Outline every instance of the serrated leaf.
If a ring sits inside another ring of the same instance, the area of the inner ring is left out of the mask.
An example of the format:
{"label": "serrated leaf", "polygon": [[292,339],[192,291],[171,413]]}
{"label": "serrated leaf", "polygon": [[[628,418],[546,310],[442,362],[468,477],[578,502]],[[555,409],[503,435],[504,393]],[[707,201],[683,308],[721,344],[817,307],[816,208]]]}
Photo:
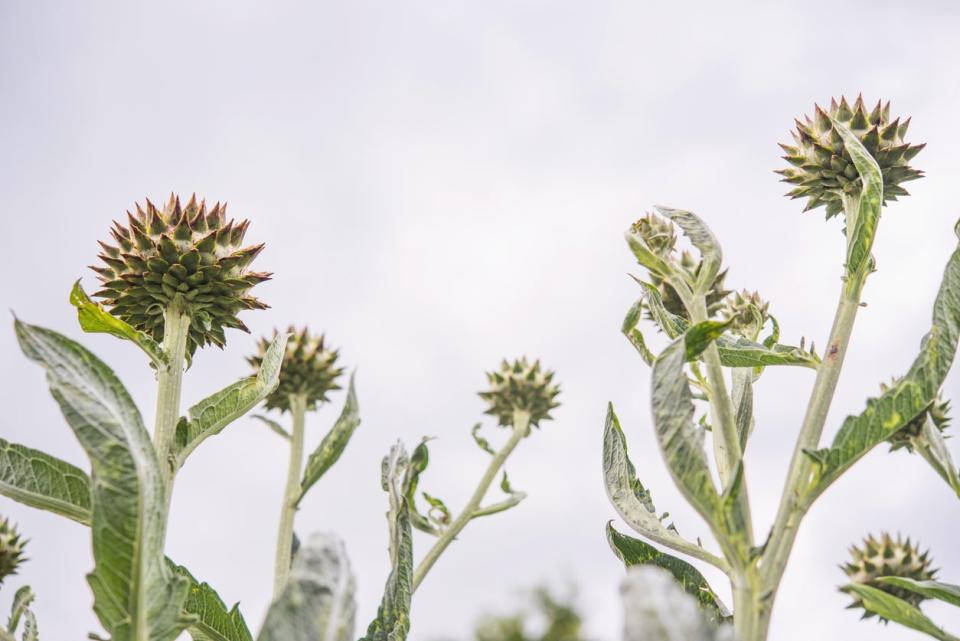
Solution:
{"label": "serrated leaf", "polygon": [[920,351],[907,374],[878,397],[867,400],[867,408],[859,415],[847,417],[829,447],[807,453],[818,465],[811,483],[810,494],[815,497],[821,493],[848,468],[878,444],[883,442],[927,409],[934,401],[949,371],[956,353],[960,331],[960,247],[949,259],[933,308],[932,326],[921,342]]}
{"label": "serrated leaf", "polygon": [[91,300],[77,280],[74,284],[69,297],[70,303],[78,309],[78,320],[82,330],[88,333],[106,333],[122,339],[131,341],[143,350],[151,360],[154,366],[159,369],[166,367],[168,360],[161,347],[148,335],[109,313],[99,304]]}
{"label": "serrated leaf", "polygon": [[176,444],[174,453],[177,467],[181,467],[189,456],[204,440],[221,432],[231,423],[245,414],[276,389],[288,337],[287,333],[279,333],[274,338],[265,353],[257,375],[242,379],[197,403],[188,410],[188,417],[181,417],[176,430]]}
{"label": "serrated leaf", "polygon": [[251,415],[251,418],[261,421],[275,433],[283,438],[289,440],[291,437],[290,433],[279,423],[263,415],[255,414],[257,415]]}
{"label": "serrated leaf", "polygon": [[308,458],[301,484],[301,489],[297,504],[301,501],[309,490],[336,462],[340,457],[357,427],[360,423],[359,408],[354,383],[354,374],[351,373],[346,400],[340,415],[331,429],[324,437],[318,447]]}
{"label": "serrated leaf", "polygon": [[854,583],[843,587],[844,591],[855,593],[862,601],[862,607],[866,610],[907,627],[924,633],[942,641],[956,641],[957,638],[947,633],[926,616],[916,607],[906,601],[877,588],[867,585]]}
{"label": "serrated leaf", "polygon": [[897,587],[931,599],[936,599],[960,607],[960,586],[931,580],[917,580],[905,577],[889,576],[877,578],[879,582]]}
{"label": "serrated leaf", "polygon": [[606,529],[607,541],[615,555],[625,564],[626,568],[642,565],[651,565],[665,569],[673,576],[683,590],[695,598],[707,614],[709,619],[720,622],[731,616],[729,611],[712,589],[704,577],[695,567],[683,560],[660,551],[641,540],[620,533],[609,522]]}
{"label": "serrated leaf", "polygon": [[681,589],[668,571],[658,567],[648,566],[638,566],[629,569],[621,587],[624,606],[624,641],[734,641],[732,626],[726,625],[718,627],[707,620],[696,600]]}
{"label": "serrated leaf", "polygon": [[343,541],[337,536],[327,533],[315,533],[301,547],[294,558],[289,580],[279,598],[272,602],[257,641],[353,641],[356,605],[355,597],[356,585]]}
{"label": "serrated leaf", "polygon": [[695,294],[704,295],[709,291],[720,269],[723,257],[719,241],[704,221],[692,212],[659,206],[654,208],[661,214],[667,217],[679,227],[701,254],[702,262],[698,276]]}
{"label": "serrated leaf", "polygon": [[50,330],[25,324],[17,320],[15,324],[18,339],[25,354],[46,369],[48,384],[64,415],[91,461],[92,467],[92,519],[94,570],[88,577],[94,596],[94,609],[101,623],[115,641],[173,641],[192,620],[182,614],[189,584],[186,580],[173,574],[164,562],[165,504],[163,483],[154,448],[139,413],[126,390],[110,369],[91,353],[77,343]]}
{"label": "serrated leaf", "polygon": [[184,608],[186,612],[194,616],[196,620],[189,625],[188,631],[193,641],[252,641],[252,636],[237,603],[229,609],[215,590],[207,583],[197,581],[186,568],[179,566],[167,559],[166,563],[171,570],[188,581],[190,586]]}
{"label": "serrated leaf", "polygon": [[11,499],[35,508],[55,513],[86,525],[90,524],[90,480],[86,472],[66,462],[40,451],[0,439],[0,494]]}
{"label": "serrated leaf", "polygon": [[831,118],[834,129],[839,133],[861,179],[862,185],[858,209],[855,220],[847,220],[848,242],[846,268],[849,286],[860,279],[869,269],[870,256],[880,216],[883,190],[883,182],[882,173],[877,162],[856,136],[843,124]]}

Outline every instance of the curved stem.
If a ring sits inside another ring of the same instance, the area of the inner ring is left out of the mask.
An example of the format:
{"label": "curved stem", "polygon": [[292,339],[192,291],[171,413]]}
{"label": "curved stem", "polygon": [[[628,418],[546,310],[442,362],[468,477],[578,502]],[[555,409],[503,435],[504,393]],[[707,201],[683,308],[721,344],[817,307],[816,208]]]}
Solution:
{"label": "curved stem", "polygon": [[154,445],[164,482],[167,504],[172,494],[173,477],[175,468],[171,459],[176,435],[176,428],[180,413],[180,403],[183,371],[186,359],[186,347],[189,333],[190,319],[184,312],[178,299],[174,299],[164,312],[164,335],[162,348],[168,359],[168,364],[158,370],[158,379],[156,414],[154,432]]}
{"label": "curved stem", "polygon": [[290,441],[288,472],[281,510],[276,549],[273,595],[274,599],[279,597],[288,580],[292,560],[293,528],[297,501],[300,494],[301,472],[304,448],[304,430],[306,407],[306,396],[298,394],[289,396],[293,424]]}
{"label": "curved stem", "polygon": [[413,587],[415,591],[443,552],[470,521],[477,515],[477,511],[490,486],[506,460],[514,449],[529,431],[529,416],[526,412],[516,411],[514,415],[514,423],[513,430],[508,440],[500,450],[496,452],[481,480],[469,501],[457,517],[438,539],[421,561],[414,572]]}

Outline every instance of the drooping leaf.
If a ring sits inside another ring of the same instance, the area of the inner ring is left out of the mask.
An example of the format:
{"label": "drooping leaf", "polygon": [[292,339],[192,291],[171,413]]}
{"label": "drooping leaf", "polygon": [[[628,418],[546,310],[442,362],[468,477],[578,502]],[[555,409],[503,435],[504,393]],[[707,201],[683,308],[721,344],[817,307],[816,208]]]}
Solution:
{"label": "drooping leaf", "polygon": [[730,612],[715,593],[701,573],[692,565],[683,560],[660,551],[641,540],[620,533],[608,522],[606,530],[607,540],[613,552],[628,568],[641,565],[653,565],[668,570],[685,592],[696,598],[711,620],[719,622],[730,617]]}
{"label": "drooping leaf", "polygon": [[752,432],[754,426],[753,403],[753,384],[756,376],[754,368],[734,368],[731,375],[732,383],[731,397],[735,411],[735,419],[741,451],[745,450],[748,439]]}
{"label": "drooping leaf", "polygon": [[11,612],[7,624],[7,632],[11,635],[16,633],[21,619],[29,611],[29,607],[35,599],[35,594],[29,586],[23,586],[16,591],[11,606]]}
{"label": "drooping leaf", "polygon": [[193,620],[182,612],[189,585],[187,580],[172,573],[164,562],[165,504],[163,483],[154,449],[139,413],[126,390],[110,369],[82,346],[50,330],[28,325],[17,320],[15,324],[18,339],[25,354],[46,369],[49,386],[65,417],[90,459],[92,466],[92,520],[94,568],[88,579],[94,594],[94,609],[101,623],[115,641],[173,641]]}
{"label": "drooping leaf", "polygon": [[834,129],[839,133],[861,179],[862,187],[855,220],[847,220],[848,243],[846,267],[849,286],[863,277],[869,269],[870,256],[880,216],[883,190],[883,182],[882,173],[877,162],[856,136],[843,124],[831,118]]}
{"label": "drooping leaf", "polygon": [[957,637],[950,635],[932,621],[917,608],[908,602],[884,591],[868,585],[854,583],[844,587],[845,591],[855,593],[862,601],[862,607],[868,611],[904,626],[924,633],[942,641],[957,641]]}
{"label": "drooping leaf", "polygon": [[405,484],[409,459],[402,444],[398,442],[384,459],[381,474],[382,485],[389,497],[389,510],[387,514],[390,532],[390,545],[391,571],[386,583],[383,596],[376,617],[369,626],[366,634],[361,641],[405,641],[410,625],[409,615],[413,589],[413,567],[412,530],[406,497],[407,491]]}
{"label": "drooping leaf", "polygon": [[603,468],[605,488],[609,499],[622,519],[633,529],[651,540],[705,561],[724,569],[728,568],[726,562],[697,545],[682,538],[671,524],[665,524],[657,512],[650,493],[637,478],[635,469],[628,456],[626,440],[612,405],[609,403],[605,424],[603,448]]}
{"label": "drooping leaf", "polygon": [[495,456],[496,452],[491,446],[488,440],[480,435],[479,433],[482,428],[482,423],[476,423],[471,430],[471,435],[478,447],[492,456]]}
{"label": "drooping leaf", "polygon": [[86,472],[64,461],[40,451],[0,439],[0,494],[14,500],[32,507],[61,515],[83,524],[89,525],[91,508],[90,495],[90,479]]}
{"label": "drooping leaf", "polygon": [[508,495],[507,498],[492,504],[478,508],[473,514],[472,518],[490,515],[502,512],[511,508],[517,505],[525,499],[527,495],[525,492],[514,490],[510,482],[506,471],[504,471],[502,477],[500,485],[501,490]]}
{"label": "drooping leaf", "polygon": [[732,626],[726,625],[716,626],[705,617],[699,604],[694,598],[680,588],[672,575],[665,569],[648,565],[629,568],[621,587],[624,606],[624,641],[734,641]]}
{"label": "drooping leaf", "polygon": [[703,220],[692,212],[659,206],[655,209],[661,214],[667,217],[678,226],[700,252],[702,261],[697,280],[696,294],[705,295],[709,290],[720,269],[723,257],[719,241]]}
{"label": "drooping leaf", "polygon": [[250,417],[262,422],[275,433],[283,438],[289,440],[291,437],[290,433],[281,425],[278,422],[263,415],[255,414]]}
{"label": "drooping leaf", "polygon": [[847,469],[875,446],[883,442],[926,410],[935,400],[955,357],[960,331],[960,248],[950,257],[934,304],[932,326],[921,342],[920,351],[907,374],[877,398],[869,399],[865,410],[857,416],[847,416],[829,448],[806,452],[817,464],[809,492],[813,498],[820,494]]}
{"label": "drooping leaf", "polygon": [[[442,529],[427,516],[420,513],[416,504],[416,491],[419,485],[420,476],[427,468],[429,464],[429,450],[427,444],[431,438],[424,437],[414,450],[407,464],[406,478],[404,482],[407,503],[410,513],[410,520],[413,527],[431,535],[438,536],[442,534]],[[425,497],[429,495],[424,493]]]}
{"label": "drooping leaf", "polygon": [[685,360],[690,361],[694,360],[702,354],[710,344],[717,340],[730,325],[733,320],[721,321],[708,320],[691,326],[685,331],[683,336],[684,342]]}
{"label": "drooping leaf", "polygon": [[245,414],[276,389],[288,337],[287,333],[279,333],[273,340],[263,356],[263,361],[256,376],[241,379],[198,403],[188,410],[188,417],[182,417],[177,425],[175,454],[177,466],[182,466],[188,457],[204,440],[221,432],[226,426]]}
{"label": "drooping leaf", "polygon": [[914,444],[917,451],[944,480],[960,498],[960,474],[947,446],[943,432],[935,425],[928,415],[924,424],[921,438],[917,439]]}
{"label": "drooping leaf", "polygon": [[166,367],[167,363],[167,358],[162,349],[150,336],[109,313],[99,304],[91,300],[83,289],[78,279],[74,284],[69,297],[70,303],[78,309],[78,319],[82,330],[89,333],[106,333],[125,340],[129,340],[142,349],[151,360],[154,366],[159,369]]}
{"label": "drooping leaf", "polygon": [[346,400],[340,415],[331,429],[324,437],[318,447],[308,458],[301,484],[300,494],[297,500],[298,504],[310,489],[336,462],[340,457],[357,427],[360,423],[359,409],[354,384],[354,374],[351,373]]}
{"label": "drooping leaf", "polygon": [[637,327],[639,323],[644,303],[643,298],[634,303],[628,311],[621,328],[622,332],[634,347],[648,366],[652,366],[653,362],[656,357],[647,346],[646,341],[642,333]]}
{"label": "drooping leaf", "polygon": [[960,607],[960,586],[931,580],[917,580],[906,577],[889,576],[878,578],[879,582],[891,585],[920,595],[927,598],[936,599]]}
{"label": "drooping leaf", "polygon": [[331,533],[314,533],[295,555],[289,580],[279,598],[272,602],[257,641],[353,641],[356,605],[355,596],[356,586],[343,541]]}

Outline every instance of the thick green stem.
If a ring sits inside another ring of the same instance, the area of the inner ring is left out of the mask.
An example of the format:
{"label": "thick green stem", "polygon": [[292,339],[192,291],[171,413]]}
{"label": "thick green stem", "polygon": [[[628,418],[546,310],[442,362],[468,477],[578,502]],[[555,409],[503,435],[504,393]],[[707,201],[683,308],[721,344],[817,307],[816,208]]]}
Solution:
{"label": "thick green stem", "polygon": [[168,506],[172,490],[175,468],[172,457],[176,433],[176,428],[180,415],[180,404],[182,380],[186,357],[186,349],[191,318],[184,312],[179,299],[174,299],[164,312],[164,335],[162,348],[168,359],[167,366],[159,369],[154,437],[154,444],[164,482]]}
{"label": "thick green stem", "polygon": [[299,394],[289,396],[293,423],[291,437],[287,480],[281,510],[277,542],[273,594],[274,599],[279,597],[287,583],[292,562],[293,530],[297,502],[300,496],[301,478],[304,448],[304,430],[306,407],[306,396]]}
{"label": "thick green stem", "polygon": [[472,496],[462,511],[438,539],[421,561],[414,572],[413,587],[415,591],[443,552],[463,529],[475,516],[491,484],[496,477],[506,460],[518,444],[527,434],[529,430],[529,413],[518,411],[514,413],[514,424],[512,432],[508,440],[500,450],[495,454]]}
{"label": "thick green stem", "polygon": [[740,641],[754,641],[763,637],[758,636],[760,625],[761,605],[756,582],[751,570],[750,577],[743,573],[738,573],[731,578],[734,602],[734,618],[735,640]]}

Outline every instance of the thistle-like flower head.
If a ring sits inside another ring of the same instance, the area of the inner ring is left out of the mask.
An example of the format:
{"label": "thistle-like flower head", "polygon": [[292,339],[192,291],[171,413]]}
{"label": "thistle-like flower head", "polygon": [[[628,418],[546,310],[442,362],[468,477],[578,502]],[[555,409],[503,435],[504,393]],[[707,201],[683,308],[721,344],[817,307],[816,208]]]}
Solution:
{"label": "thistle-like flower head", "polygon": [[[931,567],[932,563],[928,552],[922,552],[908,538],[904,540],[898,535],[895,541],[888,533],[882,533],[879,539],[869,536],[864,539],[862,547],[851,546],[850,551],[852,559],[841,567],[851,582],[868,585],[882,590],[916,606],[926,598],[913,592],[878,581],[880,577],[889,576],[904,577],[920,581],[933,579],[937,571]],[[853,601],[848,607],[852,608],[863,607],[862,600],[853,593]],[[863,618],[870,618],[874,614],[866,610]]]}
{"label": "thistle-like flower head", "polygon": [[862,183],[851,157],[832,121],[836,121],[846,126],[859,140],[879,164],[883,178],[883,202],[896,201],[898,197],[909,194],[900,184],[922,177],[923,172],[912,167],[909,162],[924,148],[925,144],[910,144],[904,141],[911,118],[891,120],[889,102],[881,106],[881,101],[869,111],[859,95],[852,106],[842,97],[839,104],[833,99],[827,112],[816,104],[813,119],[805,115],[804,122],[796,120],[796,131],[791,132],[795,144],[781,146],[785,153],[783,157],[792,167],[776,171],[783,176],[782,181],[796,186],[786,194],[792,198],[808,198],[804,211],[824,206],[828,218],[843,212],[843,196],[860,194]]}
{"label": "thistle-like flower head", "polygon": [[[943,433],[949,426],[950,418],[948,414],[949,410],[949,401],[941,399],[940,394],[928,408],[912,419],[909,423],[889,437],[890,451],[904,448],[913,453],[915,441],[923,435],[923,429],[928,417],[936,428]],[[898,379],[893,379],[889,385],[881,383],[881,391],[884,392],[898,383]]]}
{"label": "thistle-like flower head", "polygon": [[[664,307],[673,314],[689,320],[689,315],[680,297],[670,283],[665,280],[658,275],[651,272],[650,277],[652,283],[658,288]],[[724,299],[732,292],[724,288],[724,282],[728,271],[724,269],[718,273],[706,295],[707,314],[712,315],[719,311],[723,304]],[[690,280],[694,281],[698,278],[702,265],[702,260],[698,258],[691,252],[687,250],[682,250],[679,260],[674,259],[674,265],[679,271],[687,273]]]}
{"label": "thistle-like flower head", "polygon": [[630,232],[639,236],[651,251],[661,257],[665,258],[672,254],[676,246],[677,236],[674,224],[669,220],[648,212],[631,225]]}
{"label": "thistle-like flower head", "polygon": [[525,357],[511,362],[503,360],[499,370],[486,373],[491,388],[478,394],[489,406],[485,413],[497,417],[499,425],[508,427],[513,426],[515,410],[529,413],[531,426],[538,427],[541,420],[553,420],[549,412],[559,406],[556,398],[560,392],[559,386],[553,383],[554,372],[542,370],[538,360],[530,364]]}
{"label": "thistle-like flower head", "polygon": [[[290,399],[291,395],[304,395],[306,399],[306,409],[315,410],[317,405],[328,401],[328,392],[341,389],[337,382],[345,370],[335,365],[339,354],[338,350],[330,349],[325,343],[324,335],[314,335],[305,327],[299,330],[291,325],[286,331],[292,335],[287,343],[276,390],[266,397],[265,408],[283,411],[291,411]],[[258,344],[258,353],[246,359],[255,369],[259,369],[266,351],[278,332],[275,330],[271,338],[261,338]]]}
{"label": "thistle-like flower head", "polygon": [[16,574],[19,567],[24,560],[23,552],[26,541],[22,539],[16,530],[15,526],[5,517],[0,517],[0,585],[6,577]]}
{"label": "thistle-like flower head", "polygon": [[270,273],[248,271],[248,267],[263,248],[263,244],[240,247],[250,222],[225,219],[226,206],[218,203],[208,210],[204,201],[197,202],[194,195],[183,208],[178,197],[171,194],[170,200],[161,211],[147,199],[145,209],[136,203],[134,215],[127,211],[127,226],[115,222],[111,232],[114,244],[100,243],[103,250],[99,257],[105,265],[91,267],[99,276],[103,288],[93,295],[103,300],[113,314],[160,342],[164,336],[164,310],[176,301],[191,319],[187,348],[190,355],[199,347],[212,343],[222,348],[225,344],[224,328],[248,329],[237,317],[238,312],[247,309],[266,309],[266,305],[249,294],[251,287],[270,278]]}
{"label": "thistle-like flower head", "polygon": [[754,340],[769,318],[768,310],[769,304],[760,297],[759,293],[744,290],[736,292],[724,299],[720,312],[725,319],[732,321],[730,330],[739,335]]}

